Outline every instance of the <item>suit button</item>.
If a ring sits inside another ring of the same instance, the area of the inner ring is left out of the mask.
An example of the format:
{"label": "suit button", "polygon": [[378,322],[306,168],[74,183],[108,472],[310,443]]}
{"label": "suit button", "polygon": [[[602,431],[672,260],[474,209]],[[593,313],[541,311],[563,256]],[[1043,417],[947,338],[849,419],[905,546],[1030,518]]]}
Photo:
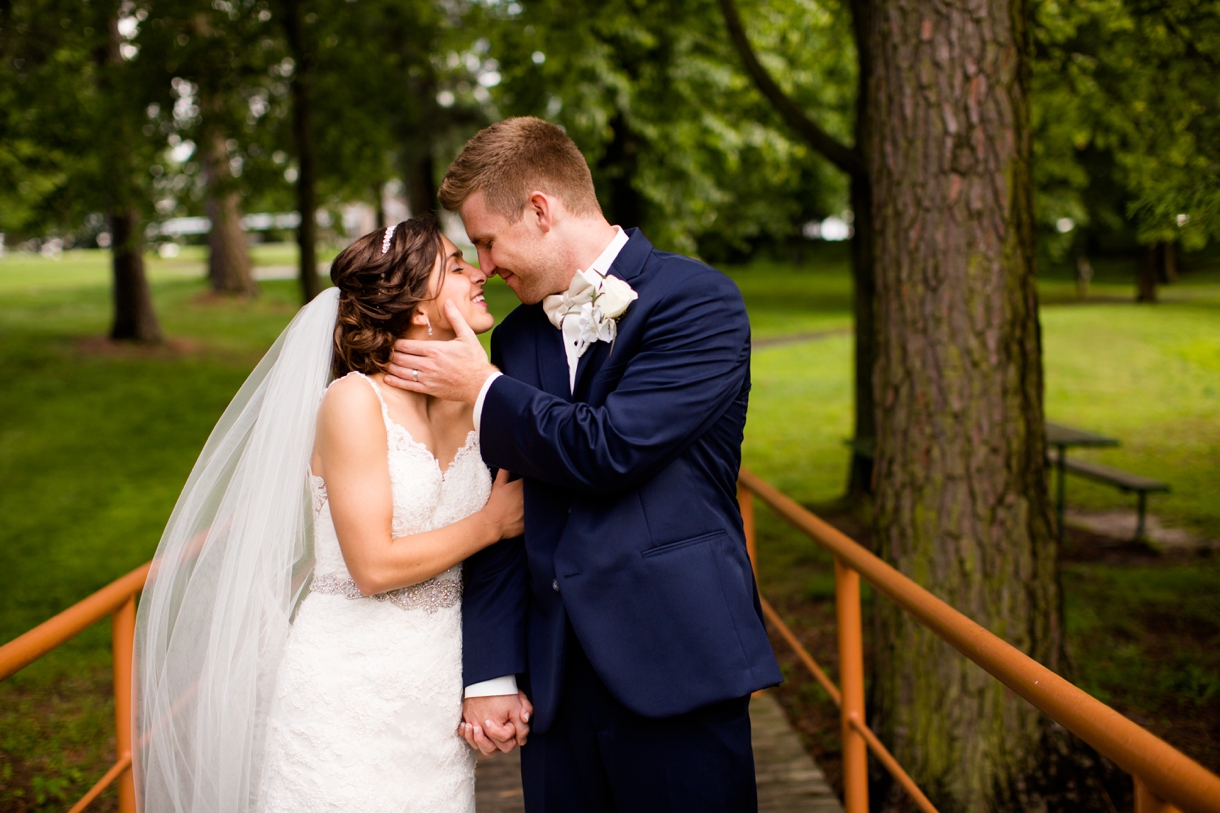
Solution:
{"label": "suit button", "polygon": [[555,592],[559,592],[560,588],[557,578],[552,580],[552,588]]}

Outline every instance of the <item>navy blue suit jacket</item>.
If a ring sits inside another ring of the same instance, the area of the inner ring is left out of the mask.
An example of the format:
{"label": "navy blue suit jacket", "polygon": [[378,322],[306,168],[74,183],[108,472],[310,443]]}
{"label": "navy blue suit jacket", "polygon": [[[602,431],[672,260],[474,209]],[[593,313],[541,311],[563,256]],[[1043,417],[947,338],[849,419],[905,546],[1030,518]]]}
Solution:
{"label": "navy blue suit jacket", "polygon": [[566,621],[570,622],[594,669],[612,694],[630,710],[649,717],[669,717],[781,682],[781,675],[766,634],[745,543],[736,487],[749,390],[750,328],[741,295],[732,281],[711,267],[682,256],[657,251],[638,230],[633,230],[610,271],[630,283],[639,295],[619,321],[616,342],[592,344],[580,360],[573,394],[560,334],[538,305],[517,307],[492,334],[492,361],[505,373],[490,386],[481,414],[480,439],[484,461],[525,478],[525,536],[492,546],[467,562],[463,616],[465,685],[509,674],[521,674],[535,708],[533,729],[545,733],[555,715],[562,686]]}

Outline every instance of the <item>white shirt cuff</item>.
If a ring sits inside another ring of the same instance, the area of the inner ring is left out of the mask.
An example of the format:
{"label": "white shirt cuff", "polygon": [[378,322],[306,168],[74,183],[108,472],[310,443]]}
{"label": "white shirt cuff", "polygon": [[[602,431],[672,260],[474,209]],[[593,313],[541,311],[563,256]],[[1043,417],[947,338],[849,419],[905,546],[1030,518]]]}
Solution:
{"label": "white shirt cuff", "polygon": [[473,426],[476,433],[480,433],[481,418],[481,414],[486,396],[492,383],[503,374],[497,371],[490,374],[483,384],[474,404],[473,411]]}
{"label": "white shirt cuff", "polygon": [[473,684],[464,688],[464,698],[509,695],[516,695],[518,691],[515,675],[508,675]]}

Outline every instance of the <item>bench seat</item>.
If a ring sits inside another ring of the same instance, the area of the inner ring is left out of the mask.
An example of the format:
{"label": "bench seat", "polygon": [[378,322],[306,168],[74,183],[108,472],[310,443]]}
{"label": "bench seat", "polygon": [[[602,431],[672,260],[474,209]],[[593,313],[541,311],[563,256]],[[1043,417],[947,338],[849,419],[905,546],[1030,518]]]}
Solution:
{"label": "bench seat", "polygon": [[[1060,477],[1066,472],[1119,488],[1122,492],[1134,492],[1138,495],[1137,524],[1134,540],[1138,542],[1144,540],[1146,523],[1146,503],[1148,494],[1154,492],[1167,492],[1171,489],[1167,483],[1098,463],[1070,458],[1061,461],[1048,457],[1048,466],[1062,466]],[[1060,483],[1061,506],[1062,502],[1063,487]],[[1062,507],[1060,515],[1062,521]]]}
{"label": "bench seat", "polygon": [[1071,473],[1115,486],[1126,492],[1170,492],[1170,486],[1164,482],[1118,469],[1098,463],[1069,458],[1064,461],[1064,468]]}

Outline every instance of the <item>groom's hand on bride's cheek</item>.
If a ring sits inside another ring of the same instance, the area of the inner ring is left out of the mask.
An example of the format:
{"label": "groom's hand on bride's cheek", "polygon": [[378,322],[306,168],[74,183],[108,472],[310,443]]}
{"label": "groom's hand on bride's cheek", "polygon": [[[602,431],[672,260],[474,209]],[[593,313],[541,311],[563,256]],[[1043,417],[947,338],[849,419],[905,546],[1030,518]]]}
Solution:
{"label": "groom's hand on bride's cheek", "polygon": [[496,369],[490,362],[477,337],[465,321],[458,307],[448,300],[444,305],[445,314],[457,337],[449,341],[436,341],[400,339],[395,342],[385,380],[391,386],[444,399],[474,404],[485,381]]}

